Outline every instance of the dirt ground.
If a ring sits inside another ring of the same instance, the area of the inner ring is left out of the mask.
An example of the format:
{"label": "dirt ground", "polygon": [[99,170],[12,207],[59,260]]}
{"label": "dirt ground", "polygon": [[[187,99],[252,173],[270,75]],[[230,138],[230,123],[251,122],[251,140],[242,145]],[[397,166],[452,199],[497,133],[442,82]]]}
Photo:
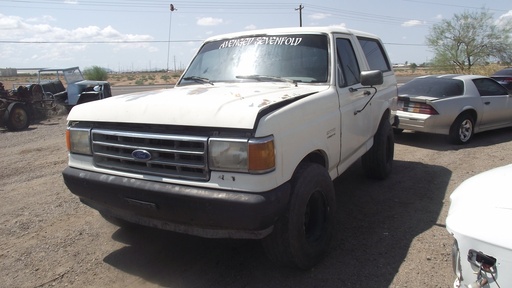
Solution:
{"label": "dirt ground", "polygon": [[66,124],[65,116],[57,116],[32,125],[25,131],[14,133],[0,130],[1,167],[0,190],[0,287],[271,287],[452,287],[453,279],[450,256],[452,240],[445,228],[450,193],[464,180],[488,169],[512,163],[512,129],[505,129],[476,135],[470,145],[458,146],[447,144],[445,137],[405,132],[396,136],[394,171],[389,179],[382,181],[369,181],[364,176],[358,162],[336,181],[339,226],[331,252],[322,263],[310,271],[298,271],[277,267],[266,258],[258,241],[217,240],[205,239],[145,228],[119,229],[103,220],[97,212],[81,204],[77,198],[68,191],[63,183],[61,173],[67,162],[64,137]]}

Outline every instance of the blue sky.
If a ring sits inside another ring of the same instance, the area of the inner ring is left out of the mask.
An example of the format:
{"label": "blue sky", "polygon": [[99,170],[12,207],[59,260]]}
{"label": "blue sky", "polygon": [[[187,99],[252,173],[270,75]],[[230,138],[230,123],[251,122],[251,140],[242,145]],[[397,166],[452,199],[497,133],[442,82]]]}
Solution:
{"label": "blue sky", "polygon": [[[425,44],[425,38],[433,24],[465,11],[477,11],[484,8],[493,14],[496,23],[506,18],[512,18],[512,0],[453,0],[449,1],[435,0],[365,0],[355,1],[335,0],[262,2],[238,0],[207,1],[115,0],[108,1],[80,0],[0,0],[0,68],[10,67],[21,68],[79,66],[83,69],[95,65],[118,71],[133,71],[184,68],[191,59],[203,40],[212,35],[254,29],[299,26],[299,5],[302,5],[302,26],[326,26],[339,25],[376,34],[382,39],[393,63],[413,62],[419,64],[429,61],[433,56]],[[175,7],[176,11],[170,12],[170,3]]]}

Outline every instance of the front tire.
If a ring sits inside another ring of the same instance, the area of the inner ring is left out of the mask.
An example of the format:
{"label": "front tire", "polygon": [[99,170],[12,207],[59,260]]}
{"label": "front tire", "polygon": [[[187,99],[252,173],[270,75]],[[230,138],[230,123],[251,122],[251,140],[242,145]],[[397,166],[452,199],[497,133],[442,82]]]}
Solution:
{"label": "front tire", "polygon": [[335,214],[336,206],[334,186],[330,177],[325,168],[318,164],[306,163],[300,165],[292,180],[292,196],[286,213],[277,222],[272,233],[263,239],[262,243],[268,257],[277,264],[304,269],[309,269],[322,260],[330,246],[335,228]]}
{"label": "front tire", "polygon": [[362,157],[362,163],[363,169],[368,178],[382,180],[388,177],[392,170],[392,166],[394,155],[394,133],[391,125],[386,118],[382,119],[378,129],[374,137],[374,141],[373,145]]}
{"label": "front tire", "polygon": [[449,137],[450,143],[458,145],[465,144],[469,143],[474,133],[474,119],[470,114],[466,113],[458,116],[455,120],[450,128]]}

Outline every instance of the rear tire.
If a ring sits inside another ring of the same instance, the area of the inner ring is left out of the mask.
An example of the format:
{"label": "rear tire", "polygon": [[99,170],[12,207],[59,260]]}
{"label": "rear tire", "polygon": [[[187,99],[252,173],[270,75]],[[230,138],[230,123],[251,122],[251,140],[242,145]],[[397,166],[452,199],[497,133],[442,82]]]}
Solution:
{"label": "rear tire", "polygon": [[394,134],[392,126],[386,118],[383,118],[375,135],[374,136],[374,142],[372,147],[362,156],[362,163],[363,169],[368,178],[382,180],[388,177],[392,170],[392,166],[394,155]]}
{"label": "rear tire", "polygon": [[306,163],[300,165],[292,180],[292,194],[287,211],[276,223],[272,233],[261,241],[268,257],[273,261],[281,265],[304,269],[309,269],[322,260],[329,248],[335,228],[335,215],[336,205],[334,187],[331,179],[325,168],[318,164]]}
{"label": "rear tire", "polygon": [[449,139],[450,143],[457,145],[460,145],[469,143],[474,133],[474,119],[469,113],[465,113],[458,116],[454,121],[451,127],[450,126]]}
{"label": "rear tire", "polygon": [[8,108],[4,115],[7,119],[4,118],[6,126],[9,131],[19,131],[24,130],[28,128],[30,123],[29,115],[26,108],[23,104],[17,103]]}

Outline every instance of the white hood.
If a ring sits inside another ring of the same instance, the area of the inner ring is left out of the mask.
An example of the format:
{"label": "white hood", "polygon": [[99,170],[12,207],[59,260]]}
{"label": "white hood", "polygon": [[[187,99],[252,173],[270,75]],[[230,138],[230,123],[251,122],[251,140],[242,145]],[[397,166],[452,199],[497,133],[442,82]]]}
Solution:
{"label": "white hood", "polygon": [[223,127],[252,129],[259,111],[272,104],[291,98],[324,90],[328,88],[327,86],[300,85],[296,88],[294,84],[270,82],[272,83],[250,83],[231,85],[214,84],[216,86],[204,85],[194,85],[161,90],[156,90],[111,97],[101,100],[75,106],[71,111],[68,117],[68,121],[86,121],[121,122],[172,125]]}
{"label": "white hood", "polygon": [[459,233],[469,237],[502,247],[512,249],[512,234],[510,231],[510,223],[512,223],[512,164],[487,171],[470,178],[462,183],[450,196],[451,204],[446,222],[448,230],[453,233]]}

